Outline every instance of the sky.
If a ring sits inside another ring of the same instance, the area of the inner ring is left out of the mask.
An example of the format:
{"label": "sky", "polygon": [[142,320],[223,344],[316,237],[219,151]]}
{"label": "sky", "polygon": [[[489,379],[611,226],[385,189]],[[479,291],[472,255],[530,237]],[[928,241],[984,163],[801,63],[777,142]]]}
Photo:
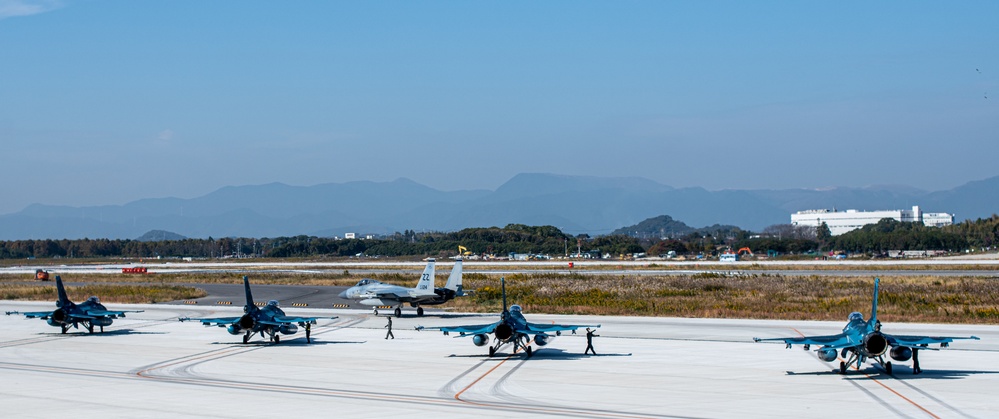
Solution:
{"label": "sky", "polygon": [[266,2],[260,1],[0,0],[0,171],[0,214],[13,213],[33,203],[78,206],[122,204],[144,198],[201,196],[225,186],[280,182],[292,185],[409,179],[440,190],[495,189],[518,173],[647,178],[674,187],[703,187],[709,190],[848,187],[903,185],[933,191],[999,175],[999,2],[865,1],[809,2],[783,1],[318,1]]}

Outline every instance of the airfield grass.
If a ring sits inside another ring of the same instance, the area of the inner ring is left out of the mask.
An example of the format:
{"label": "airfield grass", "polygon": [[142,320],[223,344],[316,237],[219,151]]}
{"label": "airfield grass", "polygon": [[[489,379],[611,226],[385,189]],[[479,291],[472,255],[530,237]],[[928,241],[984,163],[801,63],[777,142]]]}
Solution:
{"label": "airfield grass", "polygon": [[[68,298],[75,302],[81,302],[92,296],[98,296],[102,303],[127,303],[132,304],[164,302],[205,297],[208,293],[201,289],[189,286],[169,285],[131,285],[109,284],[93,284],[83,286],[66,288]],[[54,285],[30,285],[1,283],[0,288],[0,299],[9,300],[49,300],[53,301],[58,300]]]}
{"label": "airfield grass", "polygon": [[[754,274],[735,277],[712,273],[652,276],[590,275],[553,273],[507,275],[508,304],[519,304],[529,313],[715,318],[787,319],[800,320],[843,320],[854,310],[869,314],[874,278]],[[999,281],[991,278],[926,276],[916,273],[905,276],[882,276],[878,317],[887,322],[999,324]],[[241,284],[242,274],[220,273],[128,275],[113,273],[81,275],[63,279],[69,282],[86,282],[85,286],[66,288],[75,302],[94,294],[109,303],[147,303],[182,300],[203,297],[206,293],[196,286],[200,283],[222,283]],[[454,311],[494,313],[501,311],[500,276],[464,272],[464,289],[476,291],[470,296],[456,299],[442,306]],[[255,284],[325,286],[350,286],[363,276],[344,271],[336,273],[253,273],[250,280]],[[26,280],[23,275],[0,275],[0,299],[55,300],[55,285]],[[377,274],[362,277],[412,287],[413,274]],[[443,284],[447,274],[438,275],[438,284]]]}

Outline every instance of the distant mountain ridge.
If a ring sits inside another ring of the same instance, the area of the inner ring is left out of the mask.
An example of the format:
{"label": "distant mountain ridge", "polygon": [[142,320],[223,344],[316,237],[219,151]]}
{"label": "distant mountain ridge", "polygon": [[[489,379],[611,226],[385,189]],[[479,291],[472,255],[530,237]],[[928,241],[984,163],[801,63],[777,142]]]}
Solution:
{"label": "distant mountain ridge", "polygon": [[388,182],[367,181],[298,186],[277,183],[226,187],[193,199],[167,198],[142,199],[122,205],[80,207],[32,205],[19,212],[0,216],[0,240],[35,239],[115,238],[134,239],[151,230],[162,230],[193,238],[222,237],[272,237],[302,235],[341,236],[349,231],[361,234],[388,234],[398,231],[452,231],[470,227],[504,226],[511,223],[555,226],[570,234],[603,235],[663,214],[692,226],[733,225],[756,232],[772,224],[787,224],[793,211],[825,208],[869,210],[910,208],[918,204],[924,212],[945,212],[956,214],[957,220],[983,218],[999,211],[999,176],[969,183],[950,190],[928,192],[905,186],[880,186],[857,188],[710,191],[698,187],[676,188],[637,177],[598,177],[527,173],[516,175],[494,191],[484,190],[441,191],[403,178]]}

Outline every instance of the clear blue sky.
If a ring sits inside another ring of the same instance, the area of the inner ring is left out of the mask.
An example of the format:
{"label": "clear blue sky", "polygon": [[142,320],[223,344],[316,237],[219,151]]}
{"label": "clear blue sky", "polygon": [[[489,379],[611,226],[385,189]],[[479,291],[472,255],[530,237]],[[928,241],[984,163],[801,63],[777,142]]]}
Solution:
{"label": "clear blue sky", "polygon": [[17,211],[32,203],[67,205],[120,204],[146,197],[196,197],[224,186],[279,182],[302,185],[359,180],[388,181],[402,176],[438,189],[493,189],[520,172],[643,177],[674,186],[700,186],[714,190],[903,184],[933,191],[999,174],[999,2],[627,1],[353,1],[256,2],[252,1],[0,0],[0,170],[0,214]]}

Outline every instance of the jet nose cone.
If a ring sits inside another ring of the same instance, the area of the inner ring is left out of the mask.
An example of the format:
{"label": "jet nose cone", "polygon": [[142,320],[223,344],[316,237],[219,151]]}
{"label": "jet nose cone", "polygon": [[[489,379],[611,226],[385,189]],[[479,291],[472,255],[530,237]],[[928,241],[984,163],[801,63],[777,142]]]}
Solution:
{"label": "jet nose cone", "polygon": [[348,297],[348,290],[345,290],[338,294],[339,298],[347,299]]}

